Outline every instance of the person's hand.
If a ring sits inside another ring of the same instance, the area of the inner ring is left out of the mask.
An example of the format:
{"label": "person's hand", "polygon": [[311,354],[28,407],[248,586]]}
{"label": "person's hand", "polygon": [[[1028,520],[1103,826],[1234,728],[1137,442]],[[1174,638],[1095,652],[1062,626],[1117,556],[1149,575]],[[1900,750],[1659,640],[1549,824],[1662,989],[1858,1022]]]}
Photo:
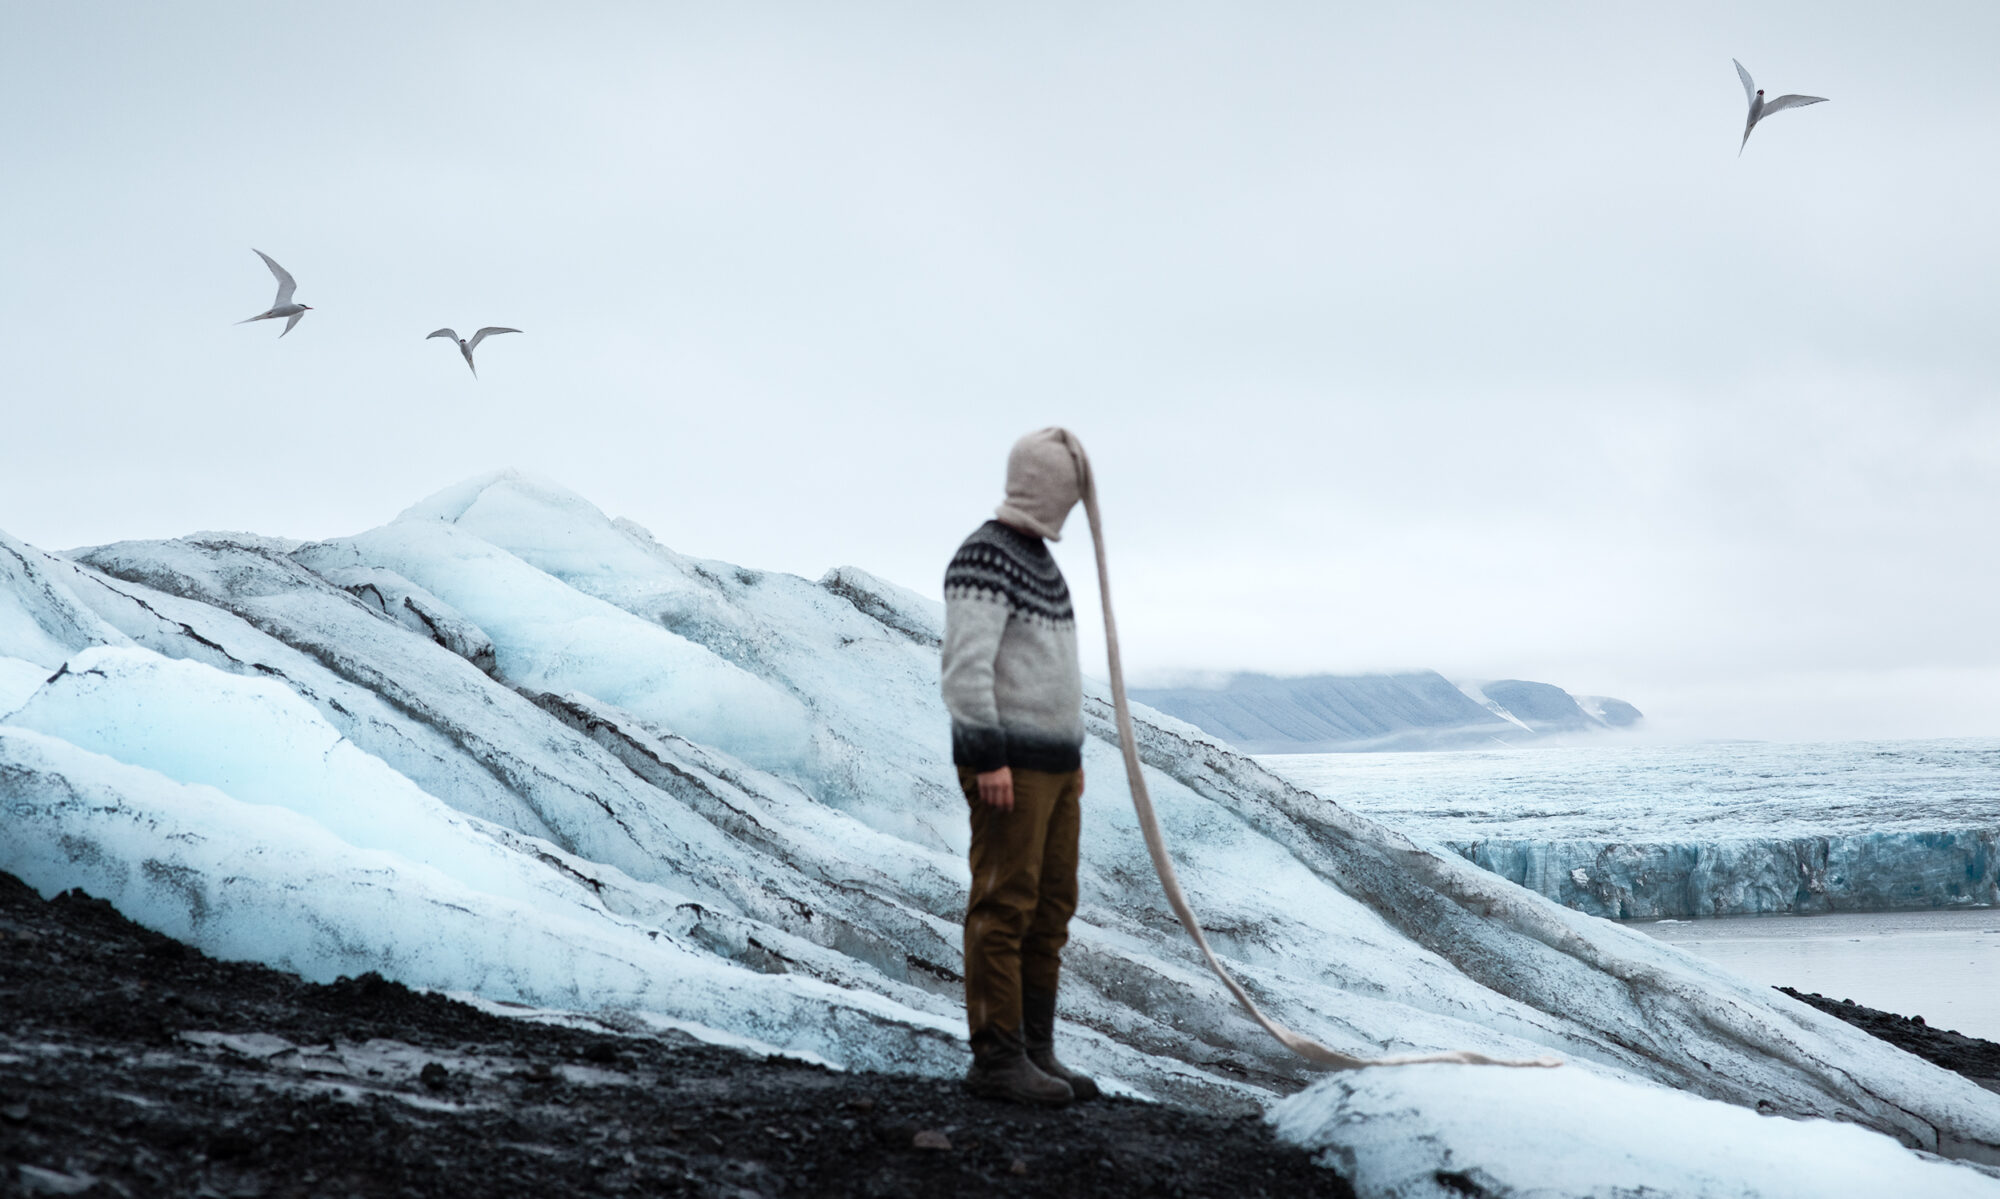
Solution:
{"label": "person's hand", "polygon": [[980,799],[994,809],[1005,812],[1013,810],[1014,804],[1013,778],[1009,767],[1004,766],[995,770],[976,774],[976,783]]}

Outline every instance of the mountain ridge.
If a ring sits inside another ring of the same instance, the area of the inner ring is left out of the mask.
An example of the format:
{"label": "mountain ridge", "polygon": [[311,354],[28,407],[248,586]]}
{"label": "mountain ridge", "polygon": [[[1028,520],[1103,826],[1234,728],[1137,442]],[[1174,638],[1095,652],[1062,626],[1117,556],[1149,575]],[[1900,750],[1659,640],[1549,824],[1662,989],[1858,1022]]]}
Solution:
{"label": "mountain ridge", "polygon": [[1638,709],[1624,700],[1600,696],[1575,696],[1551,684],[1515,679],[1455,684],[1439,672],[1427,671],[1350,675],[1273,676],[1246,672],[1226,676],[1215,686],[1136,688],[1133,698],[1252,753],[1364,752],[1450,749],[1631,728],[1644,718]]}

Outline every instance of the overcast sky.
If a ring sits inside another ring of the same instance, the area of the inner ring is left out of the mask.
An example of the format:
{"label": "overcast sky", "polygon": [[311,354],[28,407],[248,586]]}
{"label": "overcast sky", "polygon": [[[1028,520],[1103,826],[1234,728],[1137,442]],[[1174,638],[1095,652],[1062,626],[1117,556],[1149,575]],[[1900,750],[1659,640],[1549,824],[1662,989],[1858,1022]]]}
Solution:
{"label": "overcast sky", "polygon": [[[0,31],[0,528],[48,549],[224,527],[309,538],[361,531],[458,478],[511,464],[562,482],[683,551],[810,575],[850,562],[932,595],[956,542],[991,511],[1012,437],[1050,422],[1075,428],[1098,464],[1127,658],[1141,676],[1241,668],[1286,673],[1432,667],[1458,678],[1528,677],[1632,700],[1669,733],[1787,737],[2000,734],[2000,580],[1990,531],[2000,494],[2000,338],[1996,330],[2000,5],[1820,3],[1786,5],[362,5],[4,4]],[[1732,56],[1769,88],[1832,98],[1770,119],[1736,155],[1745,107]],[[312,313],[281,342],[278,322],[233,326],[272,302],[256,246],[290,268]],[[523,328],[482,346],[479,381],[430,329]],[[1083,605],[1096,602],[1080,513],[1058,551]]]}

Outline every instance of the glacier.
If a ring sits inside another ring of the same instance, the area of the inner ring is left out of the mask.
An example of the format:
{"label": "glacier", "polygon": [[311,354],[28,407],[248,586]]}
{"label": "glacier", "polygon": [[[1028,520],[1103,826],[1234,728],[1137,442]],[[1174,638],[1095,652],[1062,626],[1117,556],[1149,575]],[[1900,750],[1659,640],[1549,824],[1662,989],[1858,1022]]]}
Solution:
{"label": "glacier", "polygon": [[[257,960],[319,980],[367,971],[492,1002],[580,1012],[619,1028],[670,1024],[846,1067],[950,1074],[964,1068],[958,941],[968,835],[936,684],[940,605],[850,566],[815,580],[682,556],[556,485],[508,470],[452,487],[370,532],[311,543],[226,532],[50,553],[0,535],[0,866],[46,894],[77,886],[212,954]],[[1140,710],[1138,747],[1187,892],[1230,968],[1274,1018],[1331,1047],[1363,1056],[1462,1048],[1513,1058],[1561,1053],[1558,1091],[1498,1069],[1461,1088],[1439,1086],[1441,1066],[1326,1077],[1286,1054],[1234,1008],[1164,907],[1124,787],[1106,696],[1089,688],[1081,910],[1066,959],[1065,1053],[1125,1094],[1225,1108],[1273,1104],[1289,1136],[1359,1162],[1383,1125],[1351,1117],[1366,1104],[1422,1106],[1432,1149],[1458,1138],[1521,1178],[1528,1151],[1477,1142],[1467,1127],[1495,1105],[1562,1119],[1569,1088],[1638,1109],[1664,1094],[1721,1123],[1763,1112],[1874,1139],[1907,1166],[1942,1169],[1969,1194],[2000,1182],[1911,1152],[2000,1163],[2000,1097],[1672,947],[1558,904],[1299,786],[1183,722]]]}
{"label": "glacier", "polygon": [[2000,795],[1991,786],[2000,746],[1988,739],[1897,743],[1634,745],[1610,750],[1581,746],[1369,756],[1265,755],[1259,761],[1306,789],[1341,797],[1342,802],[1577,910],[1616,919],[1705,918],[1717,916],[1907,911],[2000,904]]}

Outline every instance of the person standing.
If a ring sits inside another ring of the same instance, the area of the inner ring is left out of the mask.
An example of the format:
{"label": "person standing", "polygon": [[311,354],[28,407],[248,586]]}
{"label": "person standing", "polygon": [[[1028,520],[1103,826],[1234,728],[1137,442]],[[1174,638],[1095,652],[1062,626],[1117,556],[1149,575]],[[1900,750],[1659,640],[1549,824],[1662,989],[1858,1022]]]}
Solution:
{"label": "person standing", "polygon": [[946,568],[942,690],[951,717],[953,761],[969,808],[971,884],[964,935],[967,1014],[974,1060],[965,1081],[969,1091],[993,1098],[1057,1106],[1098,1095],[1094,1081],[1065,1067],[1054,1055],[1054,1024],[1062,952],[1076,905],[1083,769],[1082,689],[1071,595],[1049,548],[1088,483],[1087,462],[1073,434],[1048,427],[1019,439],[1008,456],[1005,497],[995,516],[966,538]]}

